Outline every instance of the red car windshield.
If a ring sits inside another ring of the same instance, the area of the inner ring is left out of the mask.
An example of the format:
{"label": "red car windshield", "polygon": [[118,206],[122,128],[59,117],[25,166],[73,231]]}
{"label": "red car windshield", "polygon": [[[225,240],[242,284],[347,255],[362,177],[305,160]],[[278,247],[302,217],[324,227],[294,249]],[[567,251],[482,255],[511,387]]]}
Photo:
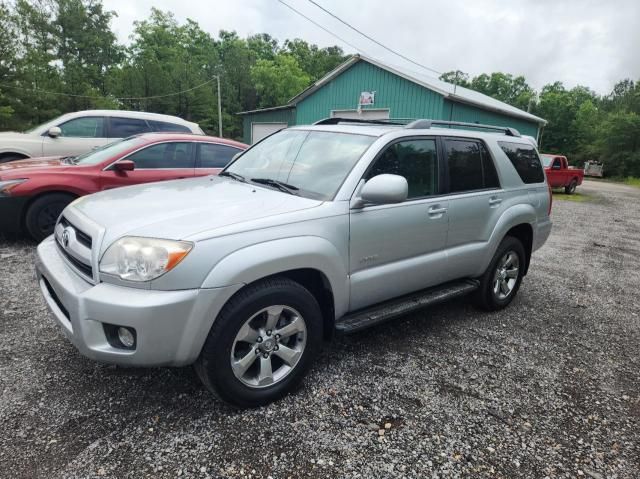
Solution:
{"label": "red car windshield", "polygon": [[132,137],[116,141],[78,156],[73,159],[73,164],[84,165],[95,165],[108,160],[128,150],[145,144],[145,140],[139,137]]}

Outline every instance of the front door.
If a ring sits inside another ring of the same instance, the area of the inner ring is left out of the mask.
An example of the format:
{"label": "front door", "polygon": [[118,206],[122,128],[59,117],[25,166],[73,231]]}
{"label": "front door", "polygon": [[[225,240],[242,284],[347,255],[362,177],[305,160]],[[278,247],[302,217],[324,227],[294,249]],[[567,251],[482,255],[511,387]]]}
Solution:
{"label": "front door", "polygon": [[350,211],[350,273],[351,293],[350,310],[356,310],[388,299],[432,286],[440,282],[440,276],[446,268],[445,248],[448,223],[448,201],[437,196],[439,192],[439,169],[436,142],[434,138],[419,137],[391,143],[378,157],[365,175],[365,180],[384,173],[400,175],[406,178],[409,186],[408,200],[400,204],[370,205]]}
{"label": "front door", "polygon": [[194,144],[190,142],[166,142],[152,145],[137,151],[119,160],[129,160],[134,162],[136,168],[132,171],[117,171],[112,165],[104,170],[101,175],[101,190],[143,183],[193,177],[195,161]]}
{"label": "front door", "polygon": [[106,144],[110,141],[107,137],[106,130],[106,124],[105,117],[83,117],[73,119],[59,125],[61,132],[59,136],[54,138],[47,136],[43,137],[42,149],[43,156],[76,156],[88,152],[93,149]]}

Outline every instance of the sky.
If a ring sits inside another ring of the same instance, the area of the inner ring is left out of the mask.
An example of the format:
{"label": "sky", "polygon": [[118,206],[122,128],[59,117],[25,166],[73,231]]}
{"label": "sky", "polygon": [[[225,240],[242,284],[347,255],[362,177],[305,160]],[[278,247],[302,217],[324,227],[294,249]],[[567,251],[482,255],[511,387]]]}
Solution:
{"label": "sky", "polygon": [[[314,0],[320,5],[386,46],[421,64],[440,72],[458,69],[473,75],[497,71],[525,76],[529,84],[538,89],[549,83],[560,80],[569,88],[578,85],[587,86],[601,94],[608,94],[616,82],[625,78],[640,79],[640,0],[397,0]],[[339,45],[348,53],[359,52],[388,64],[420,69],[387,51],[351,30],[306,0],[283,0],[357,48],[349,46],[274,0],[103,0],[106,8],[117,13],[112,25],[121,42],[128,43],[136,20],[147,18],[152,6],[173,13],[180,22],[189,18],[198,22],[202,29],[215,36],[221,30],[235,30],[242,36],[265,32],[280,40],[299,38],[322,46]]]}

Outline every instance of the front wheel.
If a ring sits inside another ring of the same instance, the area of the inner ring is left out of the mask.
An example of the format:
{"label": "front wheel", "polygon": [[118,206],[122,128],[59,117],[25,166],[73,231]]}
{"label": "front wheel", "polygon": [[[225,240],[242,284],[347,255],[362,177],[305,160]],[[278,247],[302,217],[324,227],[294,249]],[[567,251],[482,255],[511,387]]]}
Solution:
{"label": "front wheel", "polygon": [[283,277],[260,281],[242,290],[227,303],[215,321],[195,366],[196,371],[205,386],[224,401],[239,407],[255,407],[264,405],[282,397],[294,388],[302,379],[320,348],[322,335],[322,318],[319,306],[314,296],[300,284]]}
{"label": "front wheel", "polygon": [[565,187],[565,194],[574,194],[576,190],[577,186],[577,180],[573,179],[571,182],[568,186]]}
{"label": "front wheel", "polygon": [[494,311],[506,307],[514,298],[520,286],[526,262],[525,250],[520,240],[511,236],[506,236],[499,246],[489,266],[481,278],[481,283],[477,295],[479,305],[485,310]]}
{"label": "front wheel", "polygon": [[31,237],[37,241],[41,241],[48,236],[52,234],[57,220],[59,216],[67,205],[75,198],[71,195],[62,193],[51,193],[38,198],[31,204],[27,210],[25,218],[25,225],[27,230]]}

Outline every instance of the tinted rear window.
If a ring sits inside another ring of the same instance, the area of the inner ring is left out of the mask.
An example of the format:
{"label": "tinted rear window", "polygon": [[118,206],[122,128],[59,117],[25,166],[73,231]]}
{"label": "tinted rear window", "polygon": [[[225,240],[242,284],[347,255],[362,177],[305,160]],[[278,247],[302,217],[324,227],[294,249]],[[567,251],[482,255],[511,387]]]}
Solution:
{"label": "tinted rear window", "polygon": [[148,122],[153,129],[153,131],[160,132],[170,132],[191,133],[191,130],[187,126],[161,121],[149,120]]}
{"label": "tinted rear window", "polygon": [[452,193],[496,188],[500,188],[497,174],[491,158],[483,144],[474,140],[469,140],[447,139],[445,143],[449,174],[449,191]]}
{"label": "tinted rear window", "polygon": [[527,184],[544,182],[545,176],[539,157],[534,147],[530,145],[506,142],[498,142],[504,152],[510,160],[523,182]]}

